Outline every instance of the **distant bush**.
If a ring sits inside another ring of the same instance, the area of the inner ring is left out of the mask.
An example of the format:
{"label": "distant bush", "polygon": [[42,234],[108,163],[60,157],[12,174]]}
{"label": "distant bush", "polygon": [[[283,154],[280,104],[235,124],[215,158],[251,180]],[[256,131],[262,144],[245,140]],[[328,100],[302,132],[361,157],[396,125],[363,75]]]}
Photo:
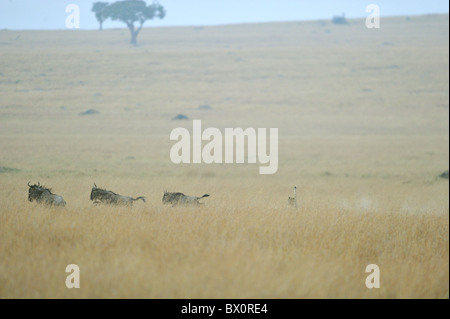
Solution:
{"label": "distant bush", "polygon": [[94,109],[89,109],[83,112],[79,113],[80,116],[90,115],[99,114],[100,112]]}
{"label": "distant bush", "polygon": [[176,116],[171,119],[173,120],[186,120],[190,119],[185,115],[183,114],[180,114],[176,115]]}
{"label": "distant bush", "polygon": [[345,16],[344,12],[341,16],[334,16],[332,20],[333,23],[336,24],[342,25],[349,24],[345,17]]}
{"label": "distant bush", "polygon": [[212,110],[212,107],[209,105],[201,105],[197,107],[199,108],[197,109],[202,110]]}
{"label": "distant bush", "polygon": [[20,171],[20,169],[8,167],[0,166],[0,173],[16,173]]}

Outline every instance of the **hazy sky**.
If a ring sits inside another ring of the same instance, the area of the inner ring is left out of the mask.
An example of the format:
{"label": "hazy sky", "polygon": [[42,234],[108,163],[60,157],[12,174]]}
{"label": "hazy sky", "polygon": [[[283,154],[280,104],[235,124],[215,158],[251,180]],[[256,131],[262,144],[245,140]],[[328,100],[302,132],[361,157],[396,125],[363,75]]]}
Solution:
{"label": "hazy sky", "polygon": [[[146,26],[209,25],[243,23],[324,19],[329,19],[344,12],[348,18],[364,17],[368,15],[365,11],[366,6],[372,3],[380,7],[381,18],[385,16],[400,15],[413,15],[433,13],[449,13],[449,4],[447,0],[370,0],[366,1],[358,0],[205,0],[160,0],[159,2],[166,8],[167,16],[162,20],[146,21]],[[77,4],[80,9],[80,29],[95,29],[99,26],[91,9],[95,0],[0,0],[0,29],[66,29],[65,22],[68,15],[65,10],[68,4]],[[104,28],[121,27],[126,27],[118,22],[105,21]],[[100,0],[107,2],[115,2],[106,0]]]}

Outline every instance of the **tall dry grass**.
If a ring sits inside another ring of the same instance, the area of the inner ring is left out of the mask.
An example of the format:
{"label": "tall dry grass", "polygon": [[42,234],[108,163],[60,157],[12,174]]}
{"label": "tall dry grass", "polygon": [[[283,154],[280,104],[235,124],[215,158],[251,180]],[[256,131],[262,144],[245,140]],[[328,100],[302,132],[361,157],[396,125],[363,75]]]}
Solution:
{"label": "tall dry grass", "polygon": [[[449,241],[448,186],[439,181],[420,190],[429,189],[422,200],[411,199],[410,194],[420,195],[413,185],[401,193],[397,189],[401,186],[377,183],[366,186],[365,196],[358,195],[349,182],[340,180],[327,188],[333,195],[320,190],[321,185],[311,182],[309,191],[300,191],[298,210],[287,207],[287,196],[269,187],[254,183],[234,190],[234,183],[223,183],[223,194],[216,190],[210,198],[203,199],[206,205],[200,208],[176,208],[161,205],[161,193],[149,196],[147,203],[136,203],[132,209],[100,206],[92,207],[89,201],[89,188],[65,209],[49,209],[25,201],[25,189],[21,203],[13,196],[2,200],[0,242],[1,257],[0,294],[3,298],[286,298],[448,298],[449,264],[448,259]],[[73,263],[80,266],[81,289],[66,289],[65,284],[65,266]],[[368,289],[365,285],[367,264],[378,264],[381,275],[381,289]],[[204,181],[203,177],[190,184],[201,190]],[[274,188],[283,188],[280,182],[274,182]],[[130,187],[125,183],[115,188],[125,189]]]}

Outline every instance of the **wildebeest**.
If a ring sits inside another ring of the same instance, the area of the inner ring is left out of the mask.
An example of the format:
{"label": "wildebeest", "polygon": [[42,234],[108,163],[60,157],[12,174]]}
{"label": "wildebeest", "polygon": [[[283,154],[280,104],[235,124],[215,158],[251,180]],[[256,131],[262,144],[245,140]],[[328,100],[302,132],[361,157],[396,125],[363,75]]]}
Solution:
{"label": "wildebeest", "polygon": [[38,184],[30,185],[30,182],[28,182],[29,190],[28,200],[31,202],[34,200],[38,203],[40,203],[51,206],[65,206],[66,204],[65,200],[60,196],[52,193],[50,189],[46,188],[43,186],[38,182]]}
{"label": "wildebeest", "polygon": [[99,188],[94,184],[91,191],[90,200],[95,202],[92,204],[102,204],[117,205],[132,206],[133,202],[141,199],[145,203],[145,197],[141,196],[134,198],[117,194],[111,191]]}
{"label": "wildebeest", "polygon": [[164,194],[162,199],[162,203],[165,204],[172,204],[172,206],[182,205],[183,206],[195,206],[204,205],[198,201],[200,200],[198,199],[211,196],[208,194],[204,194],[204,195],[200,197],[192,196],[188,196],[182,193],[178,192],[170,192],[164,191]]}

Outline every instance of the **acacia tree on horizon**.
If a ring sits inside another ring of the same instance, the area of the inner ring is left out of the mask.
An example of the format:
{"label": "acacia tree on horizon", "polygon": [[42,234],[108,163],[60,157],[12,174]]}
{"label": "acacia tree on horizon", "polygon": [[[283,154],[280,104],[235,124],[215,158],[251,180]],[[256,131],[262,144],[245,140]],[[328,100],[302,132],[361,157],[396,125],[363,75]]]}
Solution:
{"label": "acacia tree on horizon", "polygon": [[[147,6],[146,2],[142,0],[124,0],[115,2],[106,6],[102,11],[104,15],[114,21],[117,20],[124,22],[130,31],[131,37],[130,43],[133,45],[137,45],[137,37],[146,20],[151,20],[155,18],[163,19],[166,13],[165,8],[156,1]],[[138,26],[134,26],[136,22]]]}
{"label": "acacia tree on horizon", "polygon": [[106,2],[96,2],[94,3],[91,11],[95,13],[96,18],[99,23],[99,29],[100,31],[104,28],[102,26],[104,21],[108,18],[105,14],[105,9],[108,5],[108,3]]}

